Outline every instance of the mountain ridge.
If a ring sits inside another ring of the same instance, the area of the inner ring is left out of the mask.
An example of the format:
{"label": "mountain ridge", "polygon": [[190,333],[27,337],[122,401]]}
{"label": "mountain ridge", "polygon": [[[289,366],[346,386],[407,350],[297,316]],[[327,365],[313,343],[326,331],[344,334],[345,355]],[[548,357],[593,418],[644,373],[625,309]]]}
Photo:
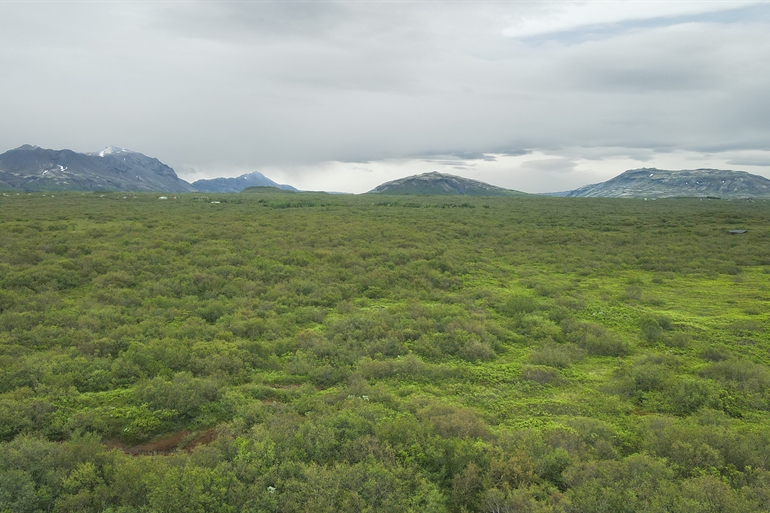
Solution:
{"label": "mountain ridge", "polygon": [[411,176],[383,183],[371,190],[367,194],[419,195],[457,195],[480,196],[510,196],[525,195],[525,193],[491,185],[483,182],[453,175],[434,172]]}
{"label": "mountain ridge", "polygon": [[289,191],[297,192],[299,190],[290,185],[279,184],[268,178],[258,171],[255,171],[232,178],[226,178],[222,177],[210,179],[201,179],[191,183],[198,191],[203,192],[236,193],[240,192],[249,187],[267,186]]}
{"label": "mountain ridge", "polygon": [[575,197],[647,198],[700,197],[711,197],[729,199],[756,198],[770,198],[770,179],[743,171],[724,170],[705,168],[690,170],[663,170],[655,168],[641,168],[626,171],[604,182],[586,185],[570,191],[550,194],[554,196]]}
{"label": "mountain ridge", "polygon": [[67,149],[57,150],[26,144],[0,154],[0,184],[5,190],[32,191],[102,191],[197,192],[192,185],[178,177],[173,169],[156,158],[146,156],[138,152],[116,147],[107,147],[99,152],[81,153]]}

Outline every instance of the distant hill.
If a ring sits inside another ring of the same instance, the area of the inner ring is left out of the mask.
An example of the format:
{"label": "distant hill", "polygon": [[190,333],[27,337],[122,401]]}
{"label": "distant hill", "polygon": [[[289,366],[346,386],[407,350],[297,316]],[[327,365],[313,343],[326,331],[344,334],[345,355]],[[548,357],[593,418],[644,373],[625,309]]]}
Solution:
{"label": "distant hill", "polygon": [[299,191],[288,189],[279,189],[278,187],[268,186],[252,186],[244,189],[239,192],[244,193],[295,193]]}
{"label": "distant hill", "polygon": [[249,187],[273,187],[296,192],[298,190],[290,185],[278,184],[257,171],[233,178],[225,178],[203,179],[195,181],[192,185],[201,192],[238,193]]}
{"label": "distant hill", "polygon": [[704,169],[674,171],[651,168],[642,168],[625,172],[605,182],[588,185],[568,192],[554,194],[559,196],[580,197],[653,198],[684,197],[714,197],[727,199],[750,198],[770,198],[770,179],[740,171]]}
{"label": "distant hill", "polygon": [[498,187],[483,182],[452,175],[432,172],[399,179],[381,184],[369,192],[376,194],[411,195],[459,195],[482,196],[501,196],[524,195],[524,193]]}
{"label": "distant hill", "polygon": [[192,192],[196,191],[191,185],[177,176],[173,169],[154,158],[122,148],[109,147],[95,153],[80,153],[65,149],[61,150],[44,149],[36,146],[25,145],[0,155],[0,188],[7,190],[40,191],[107,191],[111,190],[126,191]]}

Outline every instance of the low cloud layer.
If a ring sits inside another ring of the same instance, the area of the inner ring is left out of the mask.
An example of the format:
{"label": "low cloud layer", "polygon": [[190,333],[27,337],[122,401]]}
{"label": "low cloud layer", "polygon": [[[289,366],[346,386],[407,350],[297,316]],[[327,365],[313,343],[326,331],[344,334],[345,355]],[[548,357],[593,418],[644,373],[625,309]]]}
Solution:
{"label": "low cloud layer", "polygon": [[660,167],[710,167],[712,163],[769,175],[770,105],[765,98],[770,85],[770,5],[757,2],[432,2],[315,2],[21,2],[0,4],[0,117],[0,151],[24,144],[89,151],[115,144],[158,157],[188,179],[233,175],[256,170],[298,186],[325,183],[319,188],[359,192],[382,181],[425,169],[460,174],[521,190],[542,191],[595,178],[606,179],[628,168],[654,163]]}

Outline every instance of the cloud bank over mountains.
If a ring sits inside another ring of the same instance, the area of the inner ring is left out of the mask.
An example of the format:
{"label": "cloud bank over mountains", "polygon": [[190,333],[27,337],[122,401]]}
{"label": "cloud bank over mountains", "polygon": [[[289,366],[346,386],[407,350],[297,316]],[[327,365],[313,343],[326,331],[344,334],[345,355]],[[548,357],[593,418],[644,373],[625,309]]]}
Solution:
{"label": "cloud bank over mountains", "polygon": [[626,169],[646,166],[668,168],[733,168],[770,176],[770,104],[764,99],[770,87],[770,4],[755,2],[211,2],[7,3],[0,5],[0,116],[13,122],[0,125],[0,151],[27,143],[83,151],[114,144],[135,148],[171,164],[185,180],[237,175],[256,170],[304,189],[320,188],[361,192],[386,180],[427,171],[447,172],[530,192],[567,189],[608,178]]}

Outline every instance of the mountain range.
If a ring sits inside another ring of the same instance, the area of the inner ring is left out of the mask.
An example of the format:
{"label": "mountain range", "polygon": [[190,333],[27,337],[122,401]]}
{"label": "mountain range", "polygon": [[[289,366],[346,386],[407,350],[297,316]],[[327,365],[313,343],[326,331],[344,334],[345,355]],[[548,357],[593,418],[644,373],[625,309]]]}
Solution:
{"label": "mountain range", "polygon": [[[108,147],[98,152],[80,153],[65,149],[61,150],[44,149],[37,146],[26,145],[0,154],[0,190],[33,191],[132,191],[237,193],[249,188],[269,187],[287,191],[298,191],[293,186],[277,183],[257,171],[234,178],[201,179],[191,184],[178,177],[173,169],[157,159],[120,147]],[[709,197],[728,199],[749,198],[770,198],[770,179],[740,171],[705,169],[671,171],[652,168],[643,168],[626,171],[608,181],[584,186],[570,191],[547,194],[552,196],[632,198]],[[372,194],[417,195],[520,196],[524,193],[453,175],[431,172],[386,182],[368,192]]]}
{"label": "mountain range", "polygon": [[199,180],[191,184],[178,177],[172,168],[156,159],[128,149],[111,146],[97,152],[81,153],[66,149],[60,150],[46,149],[30,145],[24,145],[0,154],[0,190],[37,191],[94,191],[213,192],[236,193],[248,187],[259,186],[275,187],[283,190],[298,191],[290,185],[278,184],[256,171],[233,178],[220,178]]}
{"label": "mountain range", "polygon": [[[677,171],[643,168],[634,170],[628,170],[613,178],[604,182],[588,185],[569,191],[545,194],[552,196],[575,197],[641,198],[706,197],[726,199],[755,198],[770,198],[770,179],[741,171],[709,169],[681,170]],[[523,193],[452,175],[433,172],[408,177],[384,183],[369,192],[376,193],[400,195],[448,195],[499,196],[524,195]]]}
{"label": "mountain range", "polygon": [[0,188],[4,189],[32,191],[59,191],[63,190],[86,191],[106,191],[111,190],[136,191],[195,192],[195,187],[178,177],[173,169],[155,158],[122,148],[109,147],[95,153],[78,153],[67,149],[61,150],[44,149],[36,146],[26,145],[0,154]]}

